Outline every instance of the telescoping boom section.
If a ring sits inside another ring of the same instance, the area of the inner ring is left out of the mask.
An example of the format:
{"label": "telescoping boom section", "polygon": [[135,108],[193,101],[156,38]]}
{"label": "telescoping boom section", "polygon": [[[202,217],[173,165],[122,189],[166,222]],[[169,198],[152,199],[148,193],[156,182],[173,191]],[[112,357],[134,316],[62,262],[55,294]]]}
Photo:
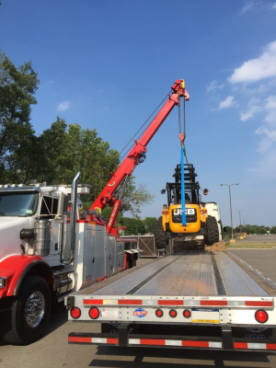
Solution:
{"label": "telescoping boom section", "polygon": [[119,186],[127,177],[131,175],[136,166],[140,163],[144,161],[147,149],[146,147],[174,107],[179,104],[180,98],[184,98],[185,100],[189,100],[189,95],[185,88],[185,84],[184,80],[177,80],[172,87],[172,91],[167,100],[140,138],[139,140],[135,141],[134,145],[126,157],[119,166],[118,168],[90,208],[90,210],[95,210],[99,212],[107,205],[113,207],[113,209],[107,224],[107,233],[116,233],[116,229],[113,228],[114,223],[121,206],[121,200],[115,197],[115,192]]}

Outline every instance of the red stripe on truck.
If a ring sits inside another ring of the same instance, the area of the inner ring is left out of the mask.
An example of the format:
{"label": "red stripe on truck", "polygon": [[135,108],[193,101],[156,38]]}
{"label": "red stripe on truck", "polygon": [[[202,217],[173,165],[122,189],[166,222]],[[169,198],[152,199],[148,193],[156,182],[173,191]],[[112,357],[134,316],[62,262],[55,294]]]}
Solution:
{"label": "red stripe on truck", "polygon": [[91,343],[91,337],[83,337],[73,336],[69,336],[68,338],[68,342],[71,343]]}
{"label": "red stripe on truck", "polygon": [[186,340],[182,340],[182,346],[185,347],[207,347],[208,349],[209,345],[209,342],[207,341],[195,341],[191,340],[191,341]]}
{"label": "red stripe on truck", "polygon": [[106,341],[107,344],[118,344],[118,338],[107,338]]}
{"label": "red stripe on truck", "polygon": [[242,342],[234,342],[233,346],[235,350],[236,349],[248,349],[248,343]]}
{"label": "red stripe on truck", "polygon": [[97,299],[84,299],[83,304],[86,305],[101,305],[103,304],[103,300]]}
{"label": "red stripe on truck", "polygon": [[130,299],[119,299],[118,301],[118,305],[141,305],[143,304],[142,300]]}
{"label": "red stripe on truck", "polygon": [[157,345],[161,346],[165,345],[165,340],[163,339],[149,339],[141,338],[140,340],[140,344],[143,345]]}
{"label": "red stripe on truck", "polygon": [[224,306],[228,305],[228,302],[225,300],[200,300],[200,305],[205,306]]}
{"label": "red stripe on truck", "polygon": [[273,302],[271,301],[245,301],[245,305],[248,306],[256,306],[271,307],[273,306]]}
{"label": "red stripe on truck", "polygon": [[182,300],[158,300],[158,305],[164,305],[162,306],[171,305],[169,306],[176,305],[184,305],[184,301]]}
{"label": "red stripe on truck", "polygon": [[275,344],[269,343],[266,344],[266,349],[269,350],[276,350],[276,344],[274,343]]}

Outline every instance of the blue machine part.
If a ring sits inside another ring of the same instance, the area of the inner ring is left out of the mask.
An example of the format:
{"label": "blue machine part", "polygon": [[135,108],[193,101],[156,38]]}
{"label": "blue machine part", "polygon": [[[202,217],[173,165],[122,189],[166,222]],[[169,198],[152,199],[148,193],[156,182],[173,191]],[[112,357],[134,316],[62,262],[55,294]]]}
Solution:
{"label": "blue machine part", "polygon": [[186,226],[186,222],[185,205],[185,189],[184,172],[184,146],[181,146],[181,201],[182,219],[182,225],[185,226]]}

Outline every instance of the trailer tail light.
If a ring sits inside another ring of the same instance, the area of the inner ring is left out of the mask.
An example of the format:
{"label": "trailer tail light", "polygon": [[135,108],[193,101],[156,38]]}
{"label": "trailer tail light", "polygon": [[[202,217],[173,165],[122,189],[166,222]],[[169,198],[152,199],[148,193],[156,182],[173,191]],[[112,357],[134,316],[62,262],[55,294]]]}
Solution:
{"label": "trailer tail light", "polygon": [[177,311],[173,309],[172,308],[169,312],[169,314],[171,318],[175,318],[177,315]]}
{"label": "trailer tail light", "polygon": [[90,318],[95,320],[96,319],[99,317],[100,313],[99,309],[96,307],[92,307],[91,309],[90,307],[89,314]]}
{"label": "trailer tail light", "polygon": [[263,323],[267,322],[268,318],[268,315],[266,311],[262,310],[258,310],[259,311],[256,311],[255,315],[255,319],[258,321],[256,322]]}
{"label": "trailer tail light", "polygon": [[163,311],[161,309],[157,309],[155,313],[158,318],[164,317],[163,316]]}
{"label": "trailer tail light", "polygon": [[78,319],[81,315],[81,310],[77,307],[73,307],[70,312],[72,318],[74,319]]}
{"label": "trailer tail light", "polygon": [[184,310],[183,312],[183,316],[186,318],[190,318],[191,316],[191,311],[189,310]]}

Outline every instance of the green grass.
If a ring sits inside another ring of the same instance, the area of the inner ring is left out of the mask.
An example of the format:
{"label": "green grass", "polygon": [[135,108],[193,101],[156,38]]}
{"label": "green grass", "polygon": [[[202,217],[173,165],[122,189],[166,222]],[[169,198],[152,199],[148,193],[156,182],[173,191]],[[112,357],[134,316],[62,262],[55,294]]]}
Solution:
{"label": "green grass", "polygon": [[275,243],[263,242],[245,242],[237,241],[236,243],[230,244],[228,243],[230,242],[226,242],[227,248],[271,248],[276,247],[276,241]]}

